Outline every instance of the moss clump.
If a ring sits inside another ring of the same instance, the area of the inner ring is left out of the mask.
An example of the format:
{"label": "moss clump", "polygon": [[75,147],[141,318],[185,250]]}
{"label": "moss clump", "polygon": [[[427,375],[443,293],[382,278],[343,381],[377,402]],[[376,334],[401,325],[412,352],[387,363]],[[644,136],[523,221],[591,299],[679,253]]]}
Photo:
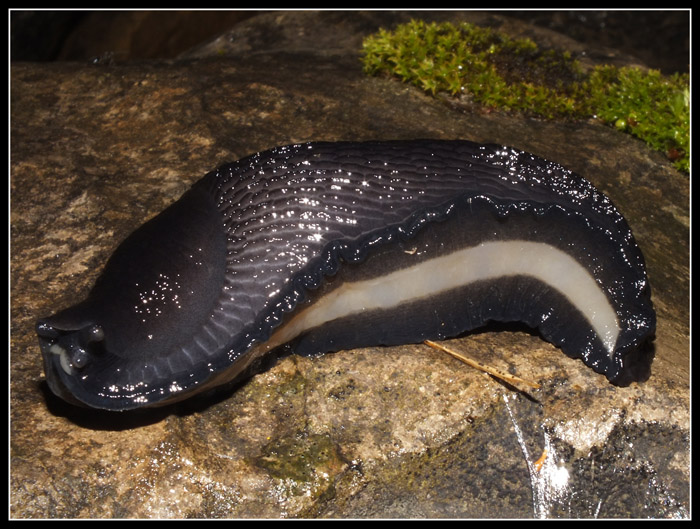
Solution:
{"label": "moss clump", "polygon": [[663,76],[657,71],[601,66],[585,74],[579,64],[566,52],[539,49],[530,39],[514,39],[502,33],[464,23],[459,25],[430,23],[414,20],[391,31],[382,30],[364,40],[363,47],[364,70],[369,74],[389,73],[430,93],[446,92],[454,96],[464,95],[485,106],[551,119],[581,119],[594,116],[642,139],[654,148],[665,152],[680,170],[689,170],[689,79],[687,75]]}
{"label": "moss clump", "polygon": [[690,100],[689,78],[687,74],[676,74],[668,77],[655,70],[646,71],[636,68],[617,68],[610,66],[602,66],[596,68],[591,74],[587,82],[593,113],[600,119],[643,140],[653,148],[666,153],[679,170],[689,172]]}

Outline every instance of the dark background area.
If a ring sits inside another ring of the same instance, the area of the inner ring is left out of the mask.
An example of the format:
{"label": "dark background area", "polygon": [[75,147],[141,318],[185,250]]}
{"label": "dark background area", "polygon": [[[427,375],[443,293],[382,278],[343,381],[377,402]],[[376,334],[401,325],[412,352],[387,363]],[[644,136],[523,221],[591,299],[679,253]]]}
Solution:
{"label": "dark background area", "polygon": [[[145,59],[169,59],[231,28],[242,21],[258,15],[259,11],[12,11],[10,23],[10,56],[12,61],[90,61],[104,59],[123,61]],[[649,66],[665,73],[688,72],[690,59],[690,10],[668,11],[637,11],[505,11],[498,14],[518,18],[562,33],[583,43],[611,48],[636,57]]]}

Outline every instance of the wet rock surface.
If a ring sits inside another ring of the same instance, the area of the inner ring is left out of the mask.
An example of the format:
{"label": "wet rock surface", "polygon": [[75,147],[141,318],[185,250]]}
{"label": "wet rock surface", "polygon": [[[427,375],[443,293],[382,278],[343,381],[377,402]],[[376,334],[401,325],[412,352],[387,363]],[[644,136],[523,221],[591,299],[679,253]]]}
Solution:
{"label": "wet rock surface", "polygon": [[[390,79],[364,77],[357,54],[365,34],[409,19],[408,13],[296,13],[266,13],[243,23],[224,36],[173,61],[96,64],[12,64],[11,73],[11,377],[10,515],[19,518],[86,517],[688,517],[689,511],[689,179],[640,142],[595,123],[551,123],[469,108],[428,96]],[[83,297],[119,241],[174,200],[196,180],[217,165],[276,145],[307,141],[419,138],[459,138],[512,145],[559,162],[591,180],[613,199],[628,220],[645,255],[659,321],[651,375],[647,381],[618,388],[529,331],[518,327],[489,328],[446,343],[482,362],[539,382],[542,388],[521,393],[424,345],[344,351],[317,358],[286,356],[259,375],[218,397],[148,413],[110,415],[73,408],[52,397],[45,386],[33,322]],[[464,18],[581,50],[580,45],[563,36],[491,14],[440,13],[439,18]]]}

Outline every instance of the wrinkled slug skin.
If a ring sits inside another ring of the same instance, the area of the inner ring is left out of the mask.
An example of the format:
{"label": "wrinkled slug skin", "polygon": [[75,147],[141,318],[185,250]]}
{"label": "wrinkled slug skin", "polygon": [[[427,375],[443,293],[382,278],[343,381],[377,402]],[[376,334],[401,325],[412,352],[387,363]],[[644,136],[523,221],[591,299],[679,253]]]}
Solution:
{"label": "wrinkled slug skin", "polygon": [[539,330],[541,336],[615,383],[639,353],[640,346],[655,334],[655,318],[643,257],[626,222],[608,198],[587,181],[558,165],[513,148],[460,141],[420,141],[355,143],[312,143],[282,147],[253,155],[209,173],[169,208],[136,231],[117,248],[86,300],[36,323],[48,386],[67,401],[95,408],[121,410],[171,403],[248,374],[252,363],[276,346],[290,342],[297,353],[314,354],[362,346],[411,343],[454,336],[493,321],[519,321]]}

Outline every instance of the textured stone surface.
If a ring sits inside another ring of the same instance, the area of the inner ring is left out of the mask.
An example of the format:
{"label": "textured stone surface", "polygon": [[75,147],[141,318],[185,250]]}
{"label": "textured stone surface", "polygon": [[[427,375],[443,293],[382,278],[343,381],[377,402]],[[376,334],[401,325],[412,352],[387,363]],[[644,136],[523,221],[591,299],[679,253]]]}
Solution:
{"label": "textured stone surface", "polygon": [[[17,517],[521,517],[686,517],[689,513],[689,179],[638,141],[592,122],[556,124],[481,111],[431,97],[389,79],[363,77],[356,52],[364,34],[409,18],[405,13],[267,13],[247,21],[225,36],[177,61],[130,64],[14,64],[11,69],[11,376],[10,516]],[[448,342],[452,347],[494,366],[541,382],[542,389],[521,394],[423,345],[345,351],[313,359],[288,356],[215,402],[185,403],[179,410],[113,416],[72,408],[51,397],[45,386],[33,325],[36,319],[85,296],[108,256],[127,234],[178,197],[190,184],[216,165],[276,145],[310,140],[387,139],[420,137],[455,138],[510,144],[559,162],[590,179],[611,197],[626,216],[646,256],[659,320],[651,378],[643,383],[618,388],[523,328],[491,329]],[[553,43],[576,45],[568,39],[491,15],[471,13],[464,16]],[[547,451],[539,472],[534,464]]]}

